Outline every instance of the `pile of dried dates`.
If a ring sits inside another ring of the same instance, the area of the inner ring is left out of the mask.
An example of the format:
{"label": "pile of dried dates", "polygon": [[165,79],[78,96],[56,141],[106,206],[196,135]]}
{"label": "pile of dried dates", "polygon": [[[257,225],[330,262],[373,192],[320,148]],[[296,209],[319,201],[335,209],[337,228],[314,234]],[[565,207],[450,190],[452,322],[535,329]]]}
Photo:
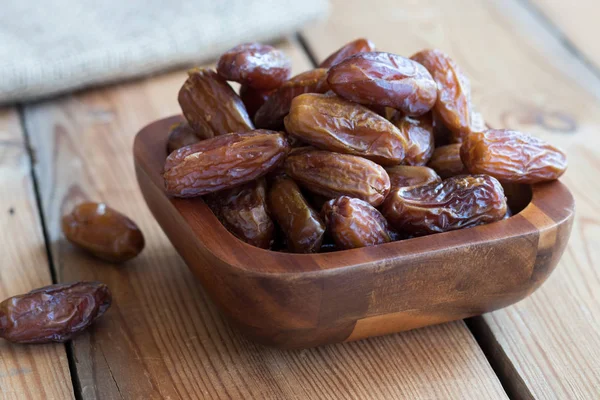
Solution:
{"label": "pile of dried dates", "polygon": [[[348,249],[374,245],[401,239],[476,226],[500,220],[510,215],[502,184],[515,183],[531,184],[557,179],[567,168],[566,155],[554,146],[522,132],[502,129],[488,129],[481,115],[472,108],[470,82],[450,57],[439,50],[424,50],[408,58],[377,50],[369,40],[358,39],[340,48],[316,68],[292,77],[290,60],[279,49],[256,43],[238,45],[221,56],[216,70],[193,68],[177,97],[186,121],[171,127],[163,176],[167,195],[178,197],[204,196],[205,201],[228,230],[245,242],[262,248],[302,253]],[[238,95],[226,81],[241,83]]]}

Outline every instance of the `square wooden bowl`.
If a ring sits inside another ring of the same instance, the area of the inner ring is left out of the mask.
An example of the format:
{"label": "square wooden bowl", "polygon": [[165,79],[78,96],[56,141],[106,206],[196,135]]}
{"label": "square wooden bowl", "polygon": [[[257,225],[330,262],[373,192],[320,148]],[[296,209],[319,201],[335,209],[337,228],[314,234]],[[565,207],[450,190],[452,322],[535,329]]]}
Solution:
{"label": "square wooden bowl", "polygon": [[173,244],[210,296],[230,322],[254,340],[270,345],[288,348],[305,348],[329,343],[349,341],[461,319],[491,311],[514,303],[529,295],[545,281],[560,259],[570,234],[574,213],[574,201],[568,189],[558,181],[542,184],[505,187],[509,204],[516,214],[508,219],[486,225],[364,248],[319,254],[291,254],[260,249],[240,241],[225,229],[201,198],[181,199],[166,196],[161,174],[166,154],[167,131],[170,125],[181,120],[180,115],[150,123],[139,132],[134,143],[135,167],[140,188],[151,211]]}

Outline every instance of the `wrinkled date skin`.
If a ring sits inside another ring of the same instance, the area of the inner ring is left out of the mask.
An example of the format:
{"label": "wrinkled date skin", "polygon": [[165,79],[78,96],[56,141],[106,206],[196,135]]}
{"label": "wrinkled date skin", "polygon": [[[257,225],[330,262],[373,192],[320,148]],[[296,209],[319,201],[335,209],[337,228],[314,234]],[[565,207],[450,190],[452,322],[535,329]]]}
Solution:
{"label": "wrinkled date skin", "polygon": [[304,94],[295,98],[292,102],[289,115],[285,119],[285,128],[290,135],[318,148],[342,153],[358,155],[384,165],[395,165],[404,160],[405,149],[408,145],[407,140],[392,123],[365,107],[351,102],[334,95],[314,94]]}
{"label": "wrinkled date skin", "polygon": [[200,139],[191,128],[187,122],[181,122],[172,125],[169,130],[167,145],[167,155],[174,151],[182,147],[199,142]]}
{"label": "wrinkled date skin", "polygon": [[383,167],[369,160],[357,156],[317,150],[304,150],[289,156],[284,164],[286,173],[297,182],[308,190],[332,198],[345,195],[361,199],[375,206],[380,205],[388,194],[390,189],[389,177]]}
{"label": "wrinkled date skin", "polygon": [[435,147],[434,142],[433,124],[431,114],[426,114],[420,117],[414,117],[402,116],[400,112],[392,117],[391,121],[399,130],[407,143],[405,156],[401,163],[405,165],[420,166],[425,165],[430,159],[433,153]]}
{"label": "wrinkled date skin", "polygon": [[274,181],[269,192],[269,204],[271,213],[281,228],[286,238],[288,250],[295,253],[313,253],[319,251],[322,243],[325,230],[325,226],[318,213],[312,209],[302,194],[298,186],[292,179],[285,177],[278,177]]}
{"label": "wrinkled date skin", "polygon": [[363,52],[371,52],[375,50],[375,45],[369,40],[365,38],[360,38],[346,44],[336,51],[327,57],[319,66],[319,68],[330,68],[336,65],[345,59],[355,54]]}
{"label": "wrinkled date skin", "polygon": [[167,194],[176,197],[190,197],[199,196],[244,184],[264,175],[273,170],[283,161],[289,150],[289,144],[281,133],[262,130],[257,130],[246,133],[234,133],[205,140],[193,145],[182,148],[169,155],[165,163],[165,170],[163,174]]}
{"label": "wrinkled date skin", "polygon": [[488,130],[483,132],[470,134],[465,140],[460,149],[460,155],[464,164],[471,173],[477,174],[482,173],[491,175],[504,183],[518,183],[531,184],[558,179],[567,169],[567,157],[562,151],[542,140],[521,132],[510,130]]}
{"label": "wrinkled date skin", "polygon": [[392,241],[387,222],[380,212],[368,203],[359,199],[342,196],[328,202],[323,206],[322,215],[326,222],[327,228],[333,239],[336,245],[340,249],[350,249],[371,246]]}
{"label": "wrinkled date skin", "polygon": [[433,169],[423,166],[412,166],[398,165],[400,166],[387,167],[386,170],[390,179],[391,189],[409,186],[415,186],[441,182],[441,179]]}
{"label": "wrinkled date skin", "polygon": [[327,82],[327,69],[319,68],[299,74],[283,83],[276,91],[272,93],[256,113],[254,120],[256,127],[270,129],[279,129],[283,127],[283,119],[289,112],[292,100],[297,96],[306,93],[326,93],[329,89]]}
{"label": "wrinkled date skin", "polygon": [[135,257],[143,250],[145,243],[143,235],[139,228],[131,219],[102,203],[87,202],[76,206],[71,213],[62,217],[62,231],[66,238],[73,244],[85,250],[98,258],[115,263],[124,262]]}
{"label": "wrinkled date skin", "polygon": [[275,228],[268,211],[266,197],[266,183],[264,177],[255,181],[230,189],[210,194],[205,197],[206,202],[224,226],[237,237],[248,244],[265,249],[270,248],[273,242]]}
{"label": "wrinkled date skin", "polygon": [[461,143],[442,146],[435,148],[432,156],[427,166],[433,169],[443,179],[458,175],[469,174],[461,159],[460,154]]}
{"label": "wrinkled date skin", "polygon": [[66,342],[87,328],[111,306],[111,293],[105,284],[98,282],[77,282],[75,283],[50,285],[27,293],[9,298],[0,303],[0,337],[15,343],[35,343]]}
{"label": "wrinkled date skin", "polygon": [[226,80],[235,81],[252,87],[256,89],[274,89],[290,78],[291,72],[291,61],[283,52],[271,46],[258,43],[246,43],[235,47],[222,54],[217,63],[217,71],[220,76]]}
{"label": "wrinkled date skin", "polygon": [[266,101],[270,95],[274,90],[255,89],[246,85],[242,85],[240,88],[240,97],[245,106],[247,111],[250,118],[253,119],[257,111]]}
{"label": "wrinkled date skin", "polygon": [[430,72],[438,86],[438,98],[432,111],[442,120],[444,124],[452,133],[452,142],[461,142],[465,136],[469,134],[471,126],[471,91],[469,79],[462,72],[454,61],[447,55],[439,50],[428,50],[418,52],[410,58],[422,65]]}
{"label": "wrinkled date skin", "polygon": [[184,115],[190,126],[202,140],[229,133],[250,131],[254,128],[242,101],[226,81],[213,70],[207,69],[194,68],[187,72],[189,76],[179,92],[178,100]]}
{"label": "wrinkled date skin", "polygon": [[506,215],[506,200],[502,186],[496,179],[487,175],[473,175],[448,178],[440,183],[436,183],[420,186],[399,188],[390,193],[382,208],[382,212],[392,226],[399,231],[418,236],[470,227],[500,220]]}
{"label": "wrinkled date skin", "polygon": [[330,88],[341,97],[361,104],[385,106],[397,109],[409,116],[420,116],[431,110],[437,100],[437,86],[429,72],[421,65],[409,59],[394,54],[382,52],[362,52],[354,55],[344,60],[330,69],[327,78]]}

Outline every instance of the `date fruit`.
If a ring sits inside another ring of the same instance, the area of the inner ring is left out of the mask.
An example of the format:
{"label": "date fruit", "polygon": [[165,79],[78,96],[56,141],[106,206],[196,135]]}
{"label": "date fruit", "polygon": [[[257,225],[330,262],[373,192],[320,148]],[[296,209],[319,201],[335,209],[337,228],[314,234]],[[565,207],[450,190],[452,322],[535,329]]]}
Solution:
{"label": "date fruit", "polygon": [[365,38],[360,38],[346,44],[326,58],[319,66],[319,68],[330,68],[347,58],[355,54],[363,52],[371,52],[375,50],[375,45],[369,40]]}
{"label": "date fruit", "polygon": [[397,165],[399,166],[387,167],[386,170],[390,179],[391,190],[401,187],[422,185],[432,183],[437,183],[441,182],[441,179],[433,169],[423,166],[413,166]]}
{"label": "date fruit", "polygon": [[435,148],[432,156],[427,166],[431,168],[443,179],[458,175],[469,174],[461,159],[460,154],[461,143],[456,143]]}
{"label": "date fruit", "polygon": [[405,165],[420,166],[427,164],[433,153],[434,149],[434,141],[433,124],[431,114],[426,114],[420,117],[414,117],[402,116],[400,112],[395,114],[390,121],[399,129],[407,144],[404,160],[401,163]]}
{"label": "date fruit", "polygon": [[308,71],[293,77],[289,80],[285,82],[274,92],[270,95],[263,105],[259,108],[254,117],[254,121],[257,127],[269,129],[281,129],[283,126],[283,119],[289,112],[292,100],[297,96],[306,93],[326,93],[329,89],[327,82],[327,69],[320,68]]}
{"label": "date fruit", "polygon": [[184,115],[190,126],[202,140],[229,133],[251,131],[254,127],[242,101],[225,80],[214,71],[209,69],[194,68],[187,72],[189,76],[179,92],[178,100]]}
{"label": "date fruit", "polygon": [[448,178],[440,183],[434,183],[421,186],[405,187],[392,191],[386,200],[382,208],[382,212],[392,226],[399,231],[418,236],[470,227],[500,220],[505,216],[507,204],[502,185],[494,178],[487,175],[472,175]]}
{"label": "date fruit", "polygon": [[66,342],[87,328],[111,306],[111,293],[105,284],[98,282],[75,282],[77,283],[57,284],[43,287],[22,295],[18,295],[7,299],[0,303],[0,337],[15,343],[35,343]]}
{"label": "date fruit", "polygon": [[188,145],[196,143],[200,141],[200,139],[191,128],[187,122],[181,122],[172,125],[169,130],[169,134],[167,144],[167,154],[169,154],[175,150]]}
{"label": "date fruit", "polygon": [[498,129],[471,134],[467,137],[460,148],[460,155],[463,162],[471,174],[489,174],[504,183],[517,183],[532,184],[556,179],[564,173],[567,167],[566,155],[559,149],[549,144],[543,140],[518,131]]}
{"label": "date fruit", "polygon": [[318,150],[307,150],[289,155],[284,164],[286,174],[308,190],[332,198],[345,195],[361,199],[375,206],[380,205],[388,194],[390,189],[389,177],[383,167],[369,160],[357,156]]}
{"label": "date fruit", "polygon": [[217,72],[223,78],[230,81],[235,81],[248,86],[258,89],[273,89],[279,86],[290,77],[291,71],[291,61],[283,52],[271,46],[258,43],[245,43],[235,47],[222,54],[217,63]]}
{"label": "date fruit", "polygon": [[339,249],[350,249],[371,246],[392,241],[387,222],[380,212],[368,203],[362,200],[346,196],[342,196],[326,203],[323,207],[322,214],[327,226],[328,231]]}
{"label": "date fruit", "polygon": [[236,187],[207,195],[205,199],[207,204],[225,227],[239,239],[251,245],[266,249],[270,248],[273,242],[275,228],[268,211],[266,197],[266,183],[264,177],[255,181]]}
{"label": "date fruit", "polygon": [[418,52],[410,58],[422,65],[430,72],[438,86],[438,96],[433,111],[442,120],[444,124],[452,133],[452,142],[461,142],[465,136],[469,134],[471,125],[471,91],[469,79],[462,72],[454,61],[446,54],[437,49],[431,50],[429,49]]}
{"label": "date fruit", "polygon": [[73,244],[85,250],[98,258],[111,262],[118,263],[124,262],[136,256],[143,250],[145,243],[143,235],[139,228],[131,219],[102,203],[87,202],[77,205],[71,213],[62,217],[62,231],[66,238]]}
{"label": "date fruit", "polygon": [[266,101],[270,95],[274,90],[255,89],[251,87],[243,84],[240,88],[240,97],[245,106],[247,111],[250,118],[253,119],[257,111]]}
{"label": "date fruit", "polygon": [[437,100],[437,86],[431,75],[423,66],[416,62],[398,55],[382,52],[362,52],[345,59],[330,69],[327,78],[330,87],[335,93],[344,98],[361,104],[387,106],[401,111],[407,116],[420,116],[431,110]]}
{"label": "date fruit", "polygon": [[285,127],[287,132],[301,141],[321,149],[350,154],[358,155],[384,165],[395,165],[404,160],[405,149],[408,145],[407,141],[398,129],[389,121],[365,107],[341,98],[335,95],[313,94],[302,94],[292,101],[289,115],[285,119]]}
{"label": "date fruit", "polygon": [[190,197],[199,196],[240,185],[249,182],[266,174],[277,167],[283,161],[289,150],[289,145],[282,133],[260,130],[244,133],[235,133],[205,140],[196,144],[179,149],[166,158],[164,176],[166,194],[177,197]]}
{"label": "date fruit", "polygon": [[277,177],[274,181],[269,192],[269,204],[271,213],[281,228],[286,238],[287,246],[289,250],[295,253],[313,253],[319,251],[322,243],[325,230],[325,226],[318,213],[312,209],[302,194],[298,186],[292,179],[285,177]]}

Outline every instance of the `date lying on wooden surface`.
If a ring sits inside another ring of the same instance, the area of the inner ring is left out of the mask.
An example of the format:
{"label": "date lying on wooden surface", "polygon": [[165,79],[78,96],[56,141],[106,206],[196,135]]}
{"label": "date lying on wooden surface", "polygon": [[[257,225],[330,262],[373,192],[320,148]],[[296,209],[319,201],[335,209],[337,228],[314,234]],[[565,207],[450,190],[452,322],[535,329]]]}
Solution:
{"label": "date lying on wooden surface", "polygon": [[[289,77],[291,69],[287,56],[272,47],[256,43],[243,44],[228,51],[219,59],[217,71],[192,69],[178,96],[188,125],[183,124],[170,133],[169,149],[173,150],[166,159],[164,177],[167,194],[179,197],[206,196],[207,203],[227,228],[240,239],[259,247],[272,248],[273,243],[285,243],[290,252],[324,252],[383,244],[391,241],[487,224],[510,217],[502,184],[521,183],[531,184],[556,179],[564,173],[567,165],[564,152],[523,132],[490,129],[472,101],[469,79],[449,55],[434,49],[422,50],[409,58],[377,50],[369,39],[359,38],[337,49],[315,69]],[[242,83],[238,96],[226,80]],[[283,238],[274,237],[275,232],[282,232]]]}

